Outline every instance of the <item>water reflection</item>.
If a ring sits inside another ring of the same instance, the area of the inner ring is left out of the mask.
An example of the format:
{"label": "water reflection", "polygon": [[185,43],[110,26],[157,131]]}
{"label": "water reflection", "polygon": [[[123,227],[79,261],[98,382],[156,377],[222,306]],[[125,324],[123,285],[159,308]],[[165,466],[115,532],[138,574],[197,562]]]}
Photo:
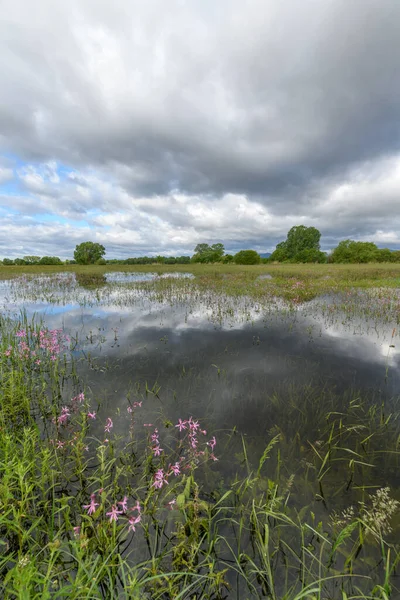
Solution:
{"label": "water reflection", "polygon": [[[328,383],[337,389],[356,388],[376,391],[388,397],[399,390],[399,348],[393,343],[391,326],[373,327],[360,319],[352,319],[351,323],[306,305],[290,313],[271,313],[257,305],[250,306],[245,302],[244,314],[227,314],[218,323],[212,318],[214,308],[201,298],[172,305],[168,302],[143,299],[128,306],[113,303],[110,295],[108,305],[82,306],[76,302],[63,305],[41,302],[23,303],[29,316],[35,312],[41,314],[50,328],[62,327],[77,341],[75,355],[90,353],[92,362],[82,361],[80,368],[85,380],[89,381],[94,393],[101,391],[103,397],[110,389],[115,405],[115,373],[121,401],[125,401],[127,388],[133,380],[153,382],[157,380],[162,387],[164,400],[173,413],[176,406],[169,398],[171,394],[179,397],[189,411],[199,416],[212,415],[216,427],[224,425],[244,427],[241,406],[257,417],[262,413],[263,399],[272,394],[284,382],[300,387],[311,381],[319,381],[318,386]],[[191,373],[189,386],[187,373]],[[98,370],[94,372],[94,361]]]}

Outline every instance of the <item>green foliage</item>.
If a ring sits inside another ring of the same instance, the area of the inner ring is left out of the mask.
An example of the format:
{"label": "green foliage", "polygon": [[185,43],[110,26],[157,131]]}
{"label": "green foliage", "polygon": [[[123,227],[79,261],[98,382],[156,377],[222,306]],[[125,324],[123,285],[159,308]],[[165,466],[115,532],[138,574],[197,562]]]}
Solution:
{"label": "green foliage", "polygon": [[140,257],[134,257],[121,260],[117,259],[108,260],[106,264],[116,264],[139,265],[164,264],[168,265],[175,264],[190,264],[190,256],[163,256],[159,255],[155,257],[142,256]]}
{"label": "green foliage", "polygon": [[107,264],[105,259],[103,258],[99,258],[101,259],[96,260],[95,264],[98,265],[105,265]]}
{"label": "green foliage", "polygon": [[101,259],[105,254],[106,251],[103,245],[95,242],[88,241],[80,244],[76,246],[74,253],[74,258],[78,264],[95,264],[97,260]]}
{"label": "green foliage", "polygon": [[197,245],[194,250],[194,254],[192,257],[191,261],[195,263],[206,263],[221,262],[223,258],[224,254],[224,246],[222,243],[218,243],[211,245],[204,243]]}
{"label": "green foliage", "polygon": [[225,264],[233,263],[234,259],[233,255],[229,254],[225,254],[222,259],[222,263]]}
{"label": "green foliage", "polygon": [[59,257],[51,256],[44,256],[40,259],[39,264],[42,265],[59,265],[63,264],[60,258]]}
{"label": "green foliage", "polygon": [[3,265],[8,266],[14,265],[14,261],[13,260],[8,258],[4,258],[2,262],[3,262]]}
{"label": "green foliage", "polygon": [[259,254],[254,250],[248,249],[250,250],[242,250],[235,254],[233,261],[237,264],[246,265],[255,265],[260,263],[261,259]]}
{"label": "green foliage", "polygon": [[369,242],[365,242],[355,241],[347,239],[340,242],[338,245],[333,251],[330,257],[330,262],[337,263],[363,263],[374,262],[378,261],[379,251],[375,243]]}
{"label": "green foliage", "polygon": [[307,248],[297,253],[294,258],[293,262],[302,263],[327,263],[327,254],[319,250],[311,248]]}
{"label": "green foliage", "polygon": [[391,249],[385,248],[381,248],[383,249],[377,249],[376,254],[376,258],[377,262],[394,262],[395,260],[395,253],[390,250]]}
{"label": "green foliage", "polygon": [[270,261],[285,262],[283,261],[304,263],[313,262],[326,262],[326,255],[320,251],[320,241],[321,233],[314,227],[308,227],[302,225],[292,227],[288,233],[286,240],[278,244],[275,250],[270,257]]}
{"label": "green foliage", "polygon": [[28,255],[26,256],[24,256],[23,259],[27,265],[35,265],[39,264],[40,258],[40,256]]}
{"label": "green foliage", "polygon": [[289,260],[289,257],[286,246],[286,242],[280,242],[276,247],[275,251],[272,253],[269,259],[272,262],[284,262]]}
{"label": "green foliage", "polygon": [[26,265],[26,261],[25,260],[20,258],[16,258],[15,260],[14,258],[14,264],[18,266]]}

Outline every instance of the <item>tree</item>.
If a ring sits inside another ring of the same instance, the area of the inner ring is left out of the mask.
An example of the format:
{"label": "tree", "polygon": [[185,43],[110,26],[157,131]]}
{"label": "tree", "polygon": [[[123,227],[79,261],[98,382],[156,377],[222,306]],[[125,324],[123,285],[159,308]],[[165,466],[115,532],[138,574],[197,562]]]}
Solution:
{"label": "tree", "polygon": [[3,261],[3,265],[7,266],[14,265],[14,261],[13,260],[8,258],[4,258]]}
{"label": "tree", "polygon": [[363,263],[374,262],[378,260],[378,255],[379,251],[376,245],[372,242],[361,242],[347,239],[340,242],[336,248],[335,248],[330,256],[330,261],[334,263]]}
{"label": "tree", "polygon": [[59,265],[63,264],[60,258],[59,257],[51,256],[44,256],[40,259],[39,264],[42,265]]}
{"label": "tree", "polygon": [[275,250],[268,259],[272,262],[276,261],[279,262],[283,262],[289,260],[289,257],[288,252],[286,246],[286,242],[282,242],[278,243]]}
{"label": "tree", "polygon": [[103,257],[106,251],[103,245],[98,243],[88,241],[80,244],[76,246],[74,253],[74,258],[78,264],[94,264],[95,262]]}
{"label": "tree", "polygon": [[259,264],[261,260],[260,255],[254,250],[242,250],[235,254],[233,259],[236,264],[246,265],[250,265]]}
{"label": "tree", "polygon": [[319,250],[312,248],[306,248],[296,254],[293,260],[297,263],[327,263],[327,254]]}
{"label": "tree", "polygon": [[40,260],[40,256],[27,255],[29,256],[24,256],[23,259],[27,265],[34,265],[38,264]]}
{"label": "tree", "polygon": [[320,243],[321,233],[314,227],[308,227],[302,225],[292,227],[287,234],[287,239],[277,245],[275,250],[270,257],[270,261],[277,261],[281,262],[285,261],[294,262],[326,262],[326,256],[320,250]]}
{"label": "tree", "polygon": [[192,258],[192,262],[208,263],[213,262],[221,262],[224,254],[224,246],[222,243],[218,243],[211,245],[204,243],[197,245],[194,250],[194,254]]}
{"label": "tree", "polygon": [[376,260],[379,262],[395,262],[395,258],[394,254],[390,249],[386,248],[381,248],[383,249],[378,249],[376,255]]}

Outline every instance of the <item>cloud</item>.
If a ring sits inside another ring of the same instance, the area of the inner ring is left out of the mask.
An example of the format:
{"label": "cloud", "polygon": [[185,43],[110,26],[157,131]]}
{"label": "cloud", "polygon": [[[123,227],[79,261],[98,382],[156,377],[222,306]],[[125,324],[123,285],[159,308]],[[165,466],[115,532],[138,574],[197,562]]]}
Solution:
{"label": "cloud", "polygon": [[319,226],[328,248],[344,237],[371,238],[398,245],[399,167],[400,79],[397,75],[400,44],[400,4],[395,0],[378,3],[374,0],[305,0],[301,3],[277,3],[270,0],[225,0],[188,3],[181,0],[140,2],[136,0],[72,0],[66,4],[43,0],[39,4],[24,0],[3,0],[2,9],[7,18],[0,25],[0,70],[2,85],[0,100],[0,150],[9,162],[0,164],[3,209],[19,214],[12,226],[22,229],[21,214],[34,216],[31,231],[32,246],[41,242],[43,214],[52,220],[47,247],[70,256],[73,250],[70,228],[80,235],[102,236],[111,253],[135,254],[145,252],[191,252],[198,241],[224,241],[230,249],[252,246],[267,251],[283,238],[290,226],[301,223]]}

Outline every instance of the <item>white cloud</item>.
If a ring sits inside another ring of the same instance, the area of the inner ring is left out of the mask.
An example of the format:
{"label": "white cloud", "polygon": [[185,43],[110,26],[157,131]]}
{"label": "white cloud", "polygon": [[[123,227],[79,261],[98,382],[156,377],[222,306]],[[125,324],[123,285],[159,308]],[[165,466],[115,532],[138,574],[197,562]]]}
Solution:
{"label": "white cloud", "polygon": [[13,170],[8,168],[2,167],[0,165],[0,185],[9,181],[13,178]]}

